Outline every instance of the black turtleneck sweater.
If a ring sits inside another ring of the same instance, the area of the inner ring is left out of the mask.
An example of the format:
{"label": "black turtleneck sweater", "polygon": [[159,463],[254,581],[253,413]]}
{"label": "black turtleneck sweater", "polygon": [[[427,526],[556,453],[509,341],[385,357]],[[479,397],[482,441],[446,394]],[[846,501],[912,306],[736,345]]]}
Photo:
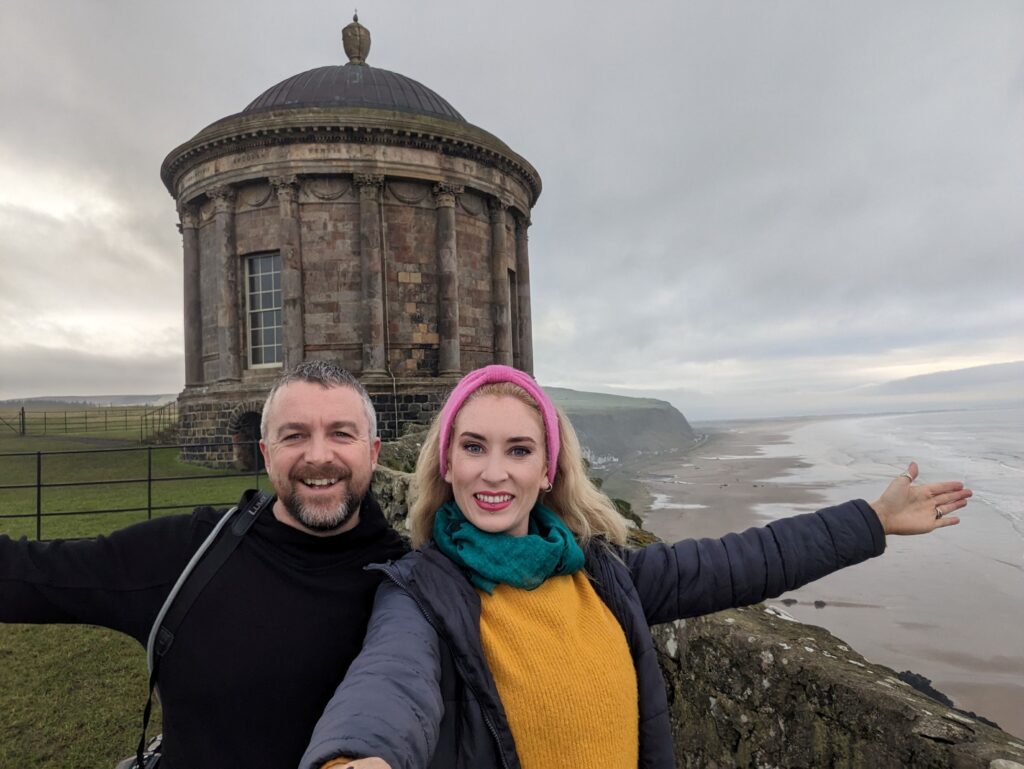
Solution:
{"label": "black turtleneck sweater", "polygon": [[[159,685],[164,716],[164,765],[167,769],[284,768],[297,766],[316,721],[362,644],[380,573],[364,571],[367,564],[401,558],[407,547],[388,525],[371,495],[362,505],[359,524],[347,533],[328,537],[313,537],[281,523],[267,509],[193,604],[161,666]],[[187,561],[213,528],[222,513],[199,507],[192,515],[161,518],[94,539],[37,543],[0,536],[0,622],[87,623],[123,631],[144,645],[160,607]]]}

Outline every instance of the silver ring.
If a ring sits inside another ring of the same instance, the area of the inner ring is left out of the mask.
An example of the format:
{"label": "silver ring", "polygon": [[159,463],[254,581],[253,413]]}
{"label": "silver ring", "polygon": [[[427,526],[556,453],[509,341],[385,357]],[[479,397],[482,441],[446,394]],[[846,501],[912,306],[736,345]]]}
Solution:
{"label": "silver ring", "polygon": [[938,504],[934,507],[935,511],[935,516],[936,520],[940,519],[943,517],[944,513],[940,511]]}
{"label": "silver ring", "polygon": [[896,477],[905,477],[912,482],[913,482],[914,478],[909,474],[910,473],[905,471],[901,473]]}

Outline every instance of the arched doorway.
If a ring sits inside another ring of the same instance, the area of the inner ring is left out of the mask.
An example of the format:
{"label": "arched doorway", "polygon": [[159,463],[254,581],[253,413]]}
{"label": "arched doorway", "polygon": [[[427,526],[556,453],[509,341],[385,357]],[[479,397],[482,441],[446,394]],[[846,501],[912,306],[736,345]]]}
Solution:
{"label": "arched doorway", "polygon": [[240,469],[247,471],[254,471],[263,470],[265,466],[264,459],[257,444],[260,438],[260,425],[261,415],[254,412],[247,412],[241,416],[235,445],[236,449],[236,461]]}
{"label": "arched doorway", "polygon": [[263,458],[258,446],[261,430],[261,403],[249,402],[241,404],[234,409],[228,421],[228,429],[234,445],[234,460],[237,468],[244,471],[253,472],[263,470],[265,466]]}

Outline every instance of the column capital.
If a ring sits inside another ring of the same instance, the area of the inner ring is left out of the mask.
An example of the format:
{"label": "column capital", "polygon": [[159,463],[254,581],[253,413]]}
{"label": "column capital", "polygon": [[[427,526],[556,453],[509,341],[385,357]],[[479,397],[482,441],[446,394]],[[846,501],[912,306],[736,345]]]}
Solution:
{"label": "column capital", "polygon": [[532,221],[528,216],[524,215],[515,217],[515,226],[517,235],[524,237],[528,237],[528,228],[532,225]]}
{"label": "column capital", "polygon": [[511,202],[503,198],[492,197],[488,199],[488,207],[492,222],[501,221],[505,211],[511,207]]}
{"label": "column capital", "polygon": [[433,186],[433,193],[435,197],[435,204],[437,208],[451,208],[455,206],[456,195],[464,193],[464,186],[445,182],[439,182]]}
{"label": "column capital", "polygon": [[359,188],[361,196],[367,196],[372,197],[376,196],[383,185],[385,178],[383,174],[365,174],[357,173],[353,175],[353,184]]}
{"label": "column capital", "polygon": [[196,207],[191,204],[186,203],[178,206],[179,221],[177,225],[179,233],[183,233],[184,229],[196,229],[198,225],[198,215]]}
{"label": "column capital", "polygon": [[279,201],[284,202],[293,202],[297,197],[299,185],[299,180],[297,175],[274,176],[268,177],[268,182],[277,194]]}
{"label": "column capital", "polygon": [[214,206],[215,213],[233,212],[234,201],[236,197],[236,191],[231,185],[222,185],[209,189],[206,193],[208,197],[212,202]]}

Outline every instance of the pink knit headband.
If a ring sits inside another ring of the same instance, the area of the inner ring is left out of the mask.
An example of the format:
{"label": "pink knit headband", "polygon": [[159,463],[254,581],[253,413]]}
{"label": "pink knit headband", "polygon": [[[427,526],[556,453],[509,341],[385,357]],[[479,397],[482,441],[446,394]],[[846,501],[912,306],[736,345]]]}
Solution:
{"label": "pink knit headband", "polygon": [[555,476],[560,445],[557,413],[551,400],[529,375],[512,367],[501,365],[490,365],[470,372],[463,377],[449,396],[442,410],[439,451],[440,459],[439,464],[442,477],[447,473],[448,467],[447,461],[448,449],[455,418],[469,396],[485,384],[509,382],[526,391],[538,404],[545,427],[548,470],[547,475],[549,483],[553,483]]}

